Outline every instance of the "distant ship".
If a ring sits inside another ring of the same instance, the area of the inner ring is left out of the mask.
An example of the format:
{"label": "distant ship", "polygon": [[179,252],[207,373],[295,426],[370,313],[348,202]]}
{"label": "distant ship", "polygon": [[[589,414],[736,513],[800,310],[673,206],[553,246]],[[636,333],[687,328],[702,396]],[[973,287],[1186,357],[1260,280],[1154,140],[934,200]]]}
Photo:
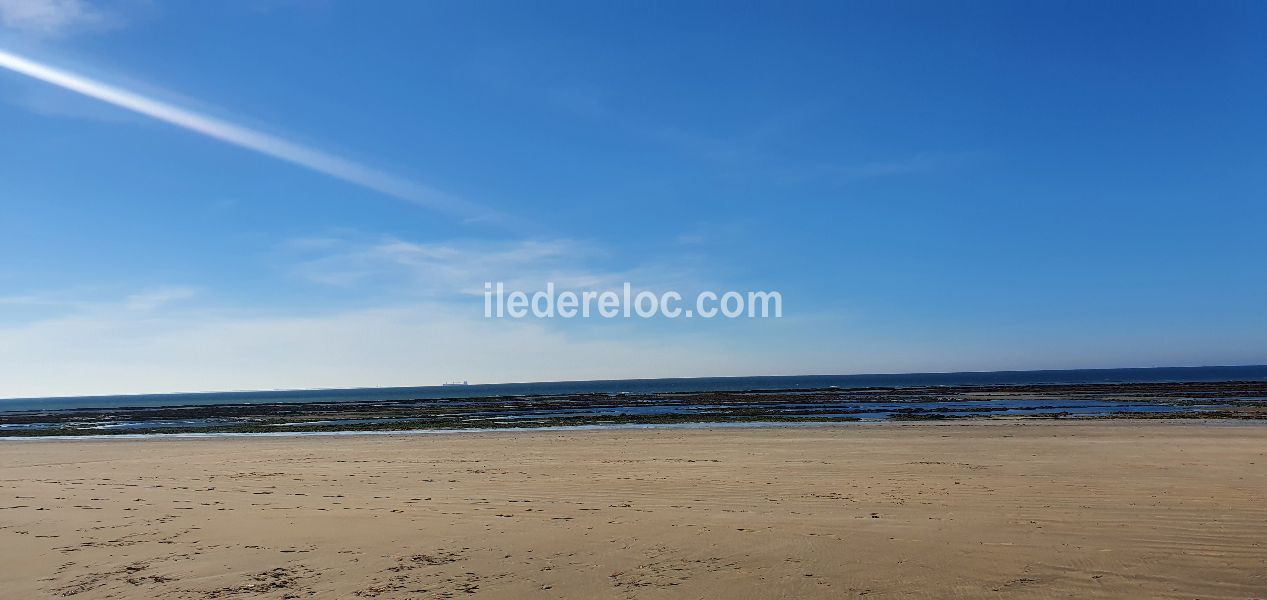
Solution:
{"label": "distant ship", "polygon": [[461,380],[463,381],[447,382],[442,384],[442,386],[466,386],[470,383],[466,380]]}

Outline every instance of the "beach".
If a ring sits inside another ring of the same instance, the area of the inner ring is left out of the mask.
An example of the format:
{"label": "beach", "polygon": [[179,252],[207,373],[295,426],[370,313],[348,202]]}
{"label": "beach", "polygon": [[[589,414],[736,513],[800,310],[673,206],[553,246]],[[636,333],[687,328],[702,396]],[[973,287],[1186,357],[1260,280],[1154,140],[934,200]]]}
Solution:
{"label": "beach", "polygon": [[182,439],[0,440],[0,596],[8,598],[814,598],[1267,598],[1267,428],[1261,422],[1110,420],[1088,422],[1022,419],[933,423],[879,423],[805,427],[521,431]]}

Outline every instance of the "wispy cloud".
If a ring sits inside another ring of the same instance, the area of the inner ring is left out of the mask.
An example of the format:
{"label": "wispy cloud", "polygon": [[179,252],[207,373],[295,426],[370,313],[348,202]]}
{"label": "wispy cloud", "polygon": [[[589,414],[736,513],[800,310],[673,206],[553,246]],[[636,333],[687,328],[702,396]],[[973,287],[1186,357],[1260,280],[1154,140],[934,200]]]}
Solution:
{"label": "wispy cloud", "polygon": [[0,296],[0,306],[50,308],[73,312],[80,311],[99,310],[103,308],[122,309],[142,312],[165,308],[177,301],[192,299],[198,295],[198,289],[190,286],[166,285],[145,288],[126,295],[122,300],[104,301],[90,299],[101,295],[101,289],[87,288],[67,289],[54,292],[43,292],[6,296]]}
{"label": "wispy cloud", "polygon": [[313,283],[357,289],[374,289],[376,294],[395,293],[411,297],[450,298],[457,299],[482,294],[484,282],[503,282],[512,289],[537,290],[550,281],[560,288],[597,290],[618,289],[627,281],[640,288],[687,291],[706,284],[709,277],[681,256],[671,262],[649,260],[633,265],[612,267],[610,253],[596,243],[564,238],[526,239],[507,241],[469,240],[450,240],[438,242],[417,242],[390,236],[344,236],[294,239],[283,245],[282,251],[294,274]]}
{"label": "wispy cloud", "polygon": [[306,168],[380,193],[443,213],[472,221],[496,222],[505,220],[505,216],[496,211],[453,196],[430,187],[336,155],[221,119],[215,118],[88,77],[52,66],[5,50],[0,50],[0,67],[169,124]]}
{"label": "wispy cloud", "polygon": [[[548,322],[483,319],[479,301],[466,306],[437,302],[381,304],[371,308],[304,314],[283,314],[220,308],[198,301],[141,311],[127,309],[127,302],[110,301],[67,314],[15,324],[0,323],[0,398],[61,395],[213,390],[415,385],[437,384],[457,378],[480,382],[737,374],[766,371],[770,368],[759,343],[740,347],[712,333],[684,329],[680,335],[650,336],[622,329],[622,335],[601,335],[557,327]],[[623,323],[607,323],[607,328],[627,328]]]}
{"label": "wispy cloud", "polygon": [[144,118],[132,112],[120,109],[114,105],[105,104],[61,88],[53,87],[31,80],[15,86],[4,100],[13,106],[43,117],[63,119],[74,119],[117,124],[140,121]]}
{"label": "wispy cloud", "polygon": [[304,238],[288,242],[285,249],[299,257],[294,271],[305,279],[320,284],[341,286],[386,285],[426,294],[482,293],[482,282],[504,277],[520,278],[530,273],[536,275],[581,261],[589,253],[581,244],[568,240],[523,240],[511,242],[494,242],[475,240],[455,240],[440,242],[413,242],[390,236],[366,238]]}
{"label": "wispy cloud", "polygon": [[723,168],[744,167],[772,162],[778,158],[769,151],[772,144],[781,141],[804,126],[816,111],[800,106],[771,113],[753,114],[747,119],[738,119],[730,128],[710,129],[685,125],[674,119],[648,112],[648,108],[622,101],[623,96],[594,83],[569,79],[551,79],[537,69],[528,67],[517,54],[503,50],[484,53],[470,64],[470,74],[480,83],[498,92],[513,95],[532,103],[577,118],[602,124],[605,129],[644,142],[661,146],[691,160],[701,160]]}
{"label": "wispy cloud", "polygon": [[129,310],[142,311],[151,311],[165,306],[176,301],[193,298],[197,292],[194,288],[182,286],[169,286],[145,290],[128,296],[124,304]]}
{"label": "wispy cloud", "polygon": [[[610,130],[672,149],[683,157],[710,163],[728,178],[763,179],[782,184],[822,183],[839,185],[884,178],[897,178],[958,169],[980,157],[976,152],[915,152],[882,158],[864,157],[848,162],[805,158],[803,151],[815,145],[798,142],[815,136],[815,123],[833,112],[829,107],[806,102],[774,111],[734,117],[728,127],[722,119],[706,119],[713,127],[687,126],[668,118],[647,112],[647,108],[621,102],[622,96],[596,84],[571,81],[542,82],[541,73],[523,67],[520,58],[509,52],[494,52],[486,55],[472,65],[473,76],[492,89],[522,97],[580,119],[603,123]],[[531,80],[523,73],[532,73]]]}
{"label": "wispy cloud", "polygon": [[103,11],[81,0],[0,0],[0,24],[8,28],[45,35],[60,35],[77,30],[107,27],[116,22],[114,18]]}
{"label": "wispy cloud", "polygon": [[955,153],[930,153],[924,152],[898,158],[850,163],[807,166],[788,170],[785,175],[785,179],[793,184],[809,181],[826,181],[830,183],[845,184],[877,179],[926,174],[958,169],[980,158],[978,153],[965,152]]}

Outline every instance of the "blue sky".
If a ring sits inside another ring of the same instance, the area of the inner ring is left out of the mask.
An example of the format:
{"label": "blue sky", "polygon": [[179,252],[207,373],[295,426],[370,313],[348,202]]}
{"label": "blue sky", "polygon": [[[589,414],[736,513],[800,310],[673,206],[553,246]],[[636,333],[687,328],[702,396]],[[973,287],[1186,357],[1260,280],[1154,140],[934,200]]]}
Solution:
{"label": "blue sky", "polygon": [[[264,153],[52,85],[11,66],[0,74],[0,397],[200,390],[360,386],[630,377],[974,370],[1267,363],[1267,200],[1267,40],[1267,5],[1251,2],[1181,3],[845,2],[781,4],[251,1],[194,3],[0,0],[0,52],[264,137]],[[653,290],[778,290],[784,297],[784,318],[775,320],[484,320],[483,281],[600,289],[624,281]],[[337,162],[306,166],[278,158],[279,144]]]}

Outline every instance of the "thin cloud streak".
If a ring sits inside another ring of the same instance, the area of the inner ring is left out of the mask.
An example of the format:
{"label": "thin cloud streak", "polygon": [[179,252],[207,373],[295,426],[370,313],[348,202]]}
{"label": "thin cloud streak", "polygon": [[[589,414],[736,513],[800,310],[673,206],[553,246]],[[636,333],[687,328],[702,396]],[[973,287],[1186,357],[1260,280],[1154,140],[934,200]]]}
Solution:
{"label": "thin cloud streak", "polygon": [[473,221],[499,221],[505,218],[497,212],[454,197],[418,183],[315,149],[223,120],[214,118],[23,57],[0,49],[0,67],[166,123],[303,167],[398,199],[407,201],[439,212]]}
{"label": "thin cloud streak", "polygon": [[56,36],[75,29],[109,26],[114,19],[100,10],[80,0],[0,0],[0,24],[13,29],[47,35]]}

